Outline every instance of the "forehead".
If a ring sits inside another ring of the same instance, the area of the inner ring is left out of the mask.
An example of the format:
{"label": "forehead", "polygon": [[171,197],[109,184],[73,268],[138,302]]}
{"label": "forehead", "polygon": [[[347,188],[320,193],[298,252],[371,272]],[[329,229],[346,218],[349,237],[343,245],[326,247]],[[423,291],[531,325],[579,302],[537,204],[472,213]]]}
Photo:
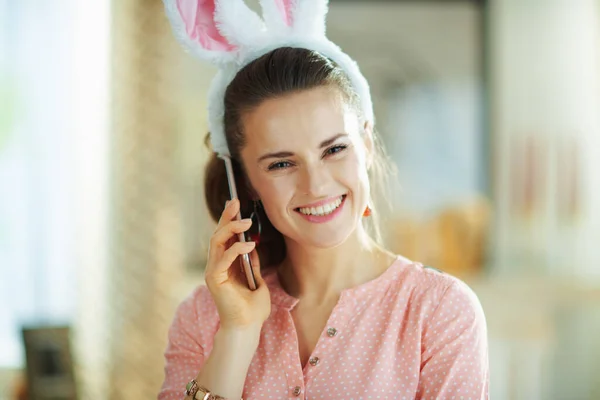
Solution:
{"label": "forehead", "polygon": [[314,146],[336,134],[345,133],[352,135],[358,134],[358,119],[356,114],[348,104],[339,90],[333,87],[324,86],[295,93],[280,98],[270,99],[262,103],[255,109],[245,115],[242,120],[243,124],[246,144],[244,151],[249,153],[256,154],[272,151],[291,150],[300,146]]}

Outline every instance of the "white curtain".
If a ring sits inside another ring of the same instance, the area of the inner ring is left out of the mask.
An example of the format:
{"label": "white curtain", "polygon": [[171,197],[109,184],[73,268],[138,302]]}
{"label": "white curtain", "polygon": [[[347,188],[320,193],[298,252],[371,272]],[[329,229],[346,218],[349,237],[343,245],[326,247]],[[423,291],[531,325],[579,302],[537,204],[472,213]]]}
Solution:
{"label": "white curtain", "polygon": [[[19,328],[24,324],[78,324],[78,306],[102,291],[102,264],[106,249],[103,223],[106,219],[107,124],[109,19],[109,1],[82,3],[75,0],[52,2],[29,0],[0,0],[0,305],[0,367],[23,367],[24,361]],[[96,278],[95,283],[85,280],[85,276]],[[88,335],[85,330],[77,333],[84,338]]]}

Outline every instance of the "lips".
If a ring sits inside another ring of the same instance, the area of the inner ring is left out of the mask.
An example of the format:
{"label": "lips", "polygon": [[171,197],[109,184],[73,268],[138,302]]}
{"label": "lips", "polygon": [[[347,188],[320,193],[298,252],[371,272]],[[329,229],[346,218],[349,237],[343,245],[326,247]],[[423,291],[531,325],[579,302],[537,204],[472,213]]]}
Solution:
{"label": "lips", "polygon": [[302,207],[296,208],[296,211],[304,215],[323,216],[329,215],[335,211],[342,203],[346,195],[343,195],[336,198],[322,202],[316,203],[307,207]]}

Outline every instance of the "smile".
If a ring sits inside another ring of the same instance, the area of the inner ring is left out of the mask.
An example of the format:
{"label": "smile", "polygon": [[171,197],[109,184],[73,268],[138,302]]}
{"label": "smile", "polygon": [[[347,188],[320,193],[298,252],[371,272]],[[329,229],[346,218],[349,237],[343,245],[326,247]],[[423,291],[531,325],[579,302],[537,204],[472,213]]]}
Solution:
{"label": "smile", "polygon": [[306,215],[321,216],[325,216],[331,214],[337,210],[343,202],[345,195],[342,195],[335,199],[330,202],[320,205],[316,207],[301,207],[296,209],[299,213]]}

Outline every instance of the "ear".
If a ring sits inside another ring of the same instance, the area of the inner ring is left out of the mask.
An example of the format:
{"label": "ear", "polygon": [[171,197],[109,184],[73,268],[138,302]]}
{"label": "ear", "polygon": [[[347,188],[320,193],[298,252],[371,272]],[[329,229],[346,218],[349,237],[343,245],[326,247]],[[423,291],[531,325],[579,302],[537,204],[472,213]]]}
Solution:
{"label": "ear", "polygon": [[371,121],[365,121],[363,129],[363,141],[366,151],[366,161],[367,171],[371,168],[375,155],[375,147],[373,133],[373,127]]}
{"label": "ear", "polygon": [[[222,65],[235,60],[239,46],[262,32],[263,24],[259,17],[248,8],[243,0],[163,0],[166,12],[176,37],[183,46],[195,56],[218,65]],[[239,21],[245,21],[241,25]]]}
{"label": "ear", "polygon": [[275,32],[281,34],[298,34],[305,37],[310,36],[325,36],[325,19],[328,9],[328,0],[259,0],[263,11],[263,18],[270,32]]}

